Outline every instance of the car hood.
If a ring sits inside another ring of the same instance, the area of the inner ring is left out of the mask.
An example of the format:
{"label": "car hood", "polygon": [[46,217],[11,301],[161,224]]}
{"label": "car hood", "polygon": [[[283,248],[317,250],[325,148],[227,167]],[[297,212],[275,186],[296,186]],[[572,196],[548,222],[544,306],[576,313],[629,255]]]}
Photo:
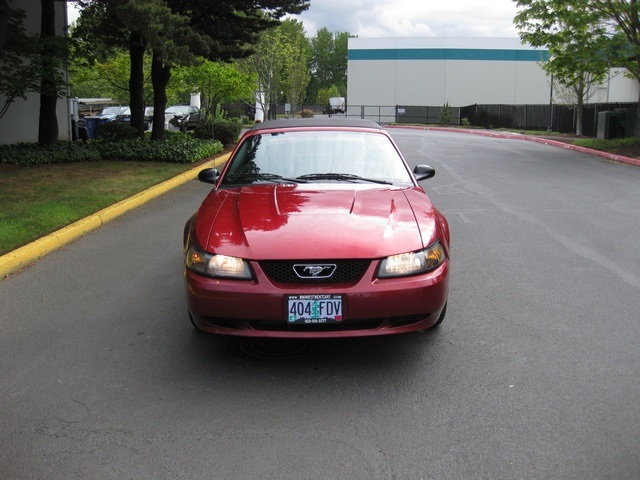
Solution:
{"label": "car hood", "polygon": [[421,188],[406,188],[359,185],[328,188],[325,184],[321,190],[311,185],[256,185],[236,189],[212,191],[201,207],[194,221],[193,231],[198,243],[209,251],[251,259],[316,258],[379,258],[393,254],[422,249],[436,238],[435,210]]}

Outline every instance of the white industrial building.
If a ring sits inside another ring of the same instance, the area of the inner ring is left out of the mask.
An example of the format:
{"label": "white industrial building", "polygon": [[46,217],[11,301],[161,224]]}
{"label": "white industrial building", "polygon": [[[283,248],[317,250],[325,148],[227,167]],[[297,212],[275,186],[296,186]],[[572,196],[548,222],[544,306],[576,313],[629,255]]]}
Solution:
{"label": "white industrial building", "polygon": [[[453,107],[477,104],[501,104],[505,105],[548,104],[550,99],[550,80],[540,65],[548,56],[548,51],[521,44],[520,39],[506,38],[350,38],[348,45],[348,72],[347,105],[385,106],[406,105],[441,106],[447,103]],[[620,69],[613,69],[609,79],[597,89],[589,103],[637,102],[639,94],[638,82],[625,76]]]}

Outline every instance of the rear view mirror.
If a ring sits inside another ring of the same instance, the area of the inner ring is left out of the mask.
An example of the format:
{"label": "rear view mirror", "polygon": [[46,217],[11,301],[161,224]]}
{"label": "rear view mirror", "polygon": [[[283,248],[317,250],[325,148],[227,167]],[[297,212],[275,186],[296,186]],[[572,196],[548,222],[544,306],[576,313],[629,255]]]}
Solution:
{"label": "rear view mirror", "polygon": [[205,183],[215,184],[219,176],[219,172],[214,168],[207,168],[199,172],[198,177],[199,180]]}
{"label": "rear view mirror", "polygon": [[413,172],[416,177],[417,181],[421,181],[426,179],[431,178],[435,175],[435,169],[430,166],[426,165],[418,165],[414,168]]}

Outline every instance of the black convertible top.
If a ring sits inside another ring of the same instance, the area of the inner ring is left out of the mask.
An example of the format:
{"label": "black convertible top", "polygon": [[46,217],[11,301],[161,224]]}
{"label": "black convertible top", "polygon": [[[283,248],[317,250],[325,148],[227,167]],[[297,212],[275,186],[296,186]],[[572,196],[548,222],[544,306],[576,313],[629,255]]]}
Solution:
{"label": "black convertible top", "polygon": [[254,131],[272,129],[301,128],[299,127],[334,127],[357,128],[364,128],[381,129],[381,125],[371,120],[361,119],[352,119],[341,117],[324,117],[322,118],[306,118],[288,119],[270,120],[257,124],[249,130]]}

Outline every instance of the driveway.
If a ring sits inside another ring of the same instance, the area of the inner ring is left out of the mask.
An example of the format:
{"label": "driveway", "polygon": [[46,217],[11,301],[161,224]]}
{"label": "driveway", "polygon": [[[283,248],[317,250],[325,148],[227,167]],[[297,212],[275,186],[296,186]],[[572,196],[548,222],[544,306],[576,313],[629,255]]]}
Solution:
{"label": "driveway", "polygon": [[238,340],[194,334],[186,314],[182,281],[181,227],[208,191],[207,185],[191,181],[43,258],[37,263],[0,281],[0,392],[0,477],[11,479],[233,478],[288,479],[492,478],[638,479],[640,442],[640,321],[640,169],[579,152],[536,143],[447,132],[393,129],[392,133],[411,162],[433,164],[436,177],[423,182],[435,204],[448,216],[452,231],[452,287],[447,317],[440,329],[426,333],[385,338],[295,342]]}

